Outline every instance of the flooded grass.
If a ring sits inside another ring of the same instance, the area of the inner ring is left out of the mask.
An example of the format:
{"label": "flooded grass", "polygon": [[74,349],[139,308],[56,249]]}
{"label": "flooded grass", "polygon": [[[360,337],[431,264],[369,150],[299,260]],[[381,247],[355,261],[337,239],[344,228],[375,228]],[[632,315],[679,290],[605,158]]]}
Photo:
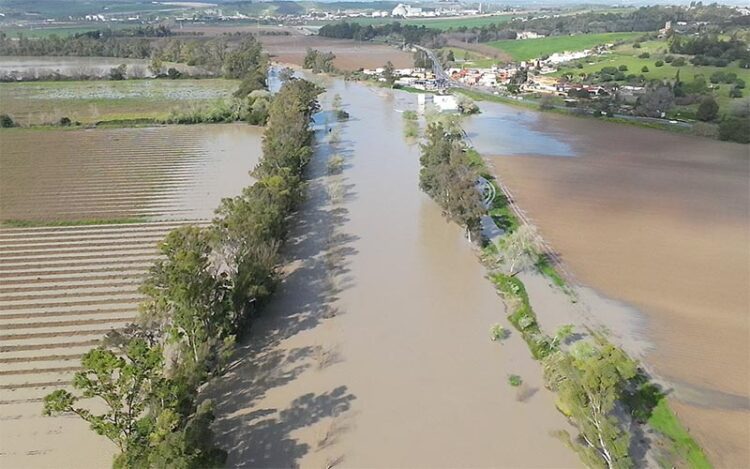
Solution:
{"label": "flooded grass", "polygon": [[213,79],[151,80],[38,82],[0,83],[0,113],[9,114],[22,125],[38,125],[58,122],[63,116],[85,124],[100,122],[139,119],[164,120],[172,112],[184,111],[191,106],[208,104],[231,95],[239,83],[235,80]]}

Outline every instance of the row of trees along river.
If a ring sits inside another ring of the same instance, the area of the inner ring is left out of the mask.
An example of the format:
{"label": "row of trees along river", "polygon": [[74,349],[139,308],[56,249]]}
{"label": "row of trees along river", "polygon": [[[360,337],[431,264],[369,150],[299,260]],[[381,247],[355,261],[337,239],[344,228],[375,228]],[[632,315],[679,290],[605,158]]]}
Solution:
{"label": "row of trees along river", "polygon": [[214,445],[211,424],[213,418],[211,402],[199,400],[198,390],[210,377],[220,373],[237,337],[246,329],[260,306],[273,290],[279,249],[286,236],[288,216],[300,201],[304,169],[312,154],[313,135],[309,125],[322,89],[305,80],[287,79],[271,104],[263,145],[263,157],[253,173],[258,182],[245,188],[240,196],[223,201],[212,224],[206,227],[188,226],[170,232],[161,245],[161,258],[155,262],[141,288],[146,297],[142,304],[140,320],[124,331],[109,336],[104,345],[89,352],[82,359],[82,370],[76,374],[73,384],[75,391],[57,390],[44,399],[45,414],[73,413],[89,422],[92,430],[114,442],[120,451],[114,463],[115,467],[211,467],[222,464],[226,454]]}

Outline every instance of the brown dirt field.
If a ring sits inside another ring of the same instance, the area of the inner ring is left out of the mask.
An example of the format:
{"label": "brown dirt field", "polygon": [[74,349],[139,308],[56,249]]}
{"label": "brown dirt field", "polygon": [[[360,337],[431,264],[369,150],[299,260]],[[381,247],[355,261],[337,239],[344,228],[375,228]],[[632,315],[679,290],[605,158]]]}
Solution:
{"label": "brown dirt field", "polygon": [[301,66],[308,48],[317,49],[323,52],[333,52],[336,56],[334,63],[337,68],[349,71],[357,70],[361,68],[370,68],[381,67],[389,60],[398,68],[413,67],[413,55],[390,46],[349,40],[341,40],[312,36],[291,35],[293,36],[263,36],[259,38],[265,49],[276,62],[295,64]]}
{"label": "brown dirt field", "polygon": [[492,158],[496,173],[509,185],[519,202],[581,282],[594,287],[609,296],[632,304],[648,315],[648,335],[657,347],[647,358],[659,374],[675,384],[677,401],[689,391],[691,405],[679,404],[681,418],[704,445],[715,465],[729,467],[746,466],[750,458],[750,349],[748,345],[750,308],[750,166],[747,146],[593,121],[552,116],[539,117],[536,128],[557,135],[575,147],[578,157],[508,156]]}

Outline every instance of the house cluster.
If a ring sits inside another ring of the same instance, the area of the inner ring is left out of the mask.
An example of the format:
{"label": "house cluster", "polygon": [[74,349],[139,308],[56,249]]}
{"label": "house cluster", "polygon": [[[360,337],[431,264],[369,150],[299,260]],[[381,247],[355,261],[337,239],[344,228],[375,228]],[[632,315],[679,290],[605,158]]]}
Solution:
{"label": "house cluster", "polygon": [[447,71],[452,80],[466,85],[493,88],[501,85],[505,85],[509,84],[515,75],[521,70],[520,66],[511,64],[503,67],[493,66],[490,68],[451,68]]}
{"label": "house cluster", "polygon": [[[517,82],[514,77],[522,70],[534,73],[541,78],[557,71],[558,65],[564,63],[594,55],[608,54],[613,46],[612,43],[581,51],[555,53],[547,57],[499,66],[495,65],[490,68],[452,68],[448,70],[448,75],[453,80],[469,86],[478,86],[488,88],[494,88]],[[550,92],[556,91],[553,83],[557,79],[551,78],[547,80],[542,80],[528,85],[535,91]]]}
{"label": "house cluster", "polygon": [[[426,90],[433,90],[438,89],[437,81],[432,71],[424,68],[403,68],[393,70],[393,75],[395,79],[394,84],[398,86]],[[362,73],[367,76],[375,78],[381,81],[385,81],[384,73],[385,69],[382,67],[372,69],[363,69]]]}
{"label": "house cluster", "polygon": [[589,85],[570,82],[561,78],[537,75],[529,75],[527,81],[521,86],[521,90],[527,92],[532,92],[544,94],[551,94],[561,96],[575,96],[579,97],[585,92],[589,97],[606,96],[612,93],[614,84],[608,87],[597,85]]}

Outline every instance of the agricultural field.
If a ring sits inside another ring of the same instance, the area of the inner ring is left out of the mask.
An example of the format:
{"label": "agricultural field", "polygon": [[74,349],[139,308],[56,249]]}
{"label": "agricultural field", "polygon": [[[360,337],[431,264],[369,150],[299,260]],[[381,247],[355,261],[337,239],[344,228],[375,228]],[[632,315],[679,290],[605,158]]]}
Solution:
{"label": "agricultural field", "polygon": [[[124,326],[136,318],[140,283],[157,254],[157,244],[170,230],[183,224],[207,224],[222,198],[235,195],[251,181],[248,172],[257,162],[261,152],[261,129],[241,124],[73,130],[4,129],[1,135],[3,148],[0,154],[0,285],[0,418],[15,424],[4,427],[0,436],[0,466],[15,467],[20,460],[35,467],[78,467],[107,465],[112,449],[86,429],[85,424],[69,417],[41,418],[41,399],[49,392],[69,383],[78,367],[81,355],[98,344],[107,332]],[[81,446],[87,450],[79,454],[70,448]],[[93,447],[98,457],[89,457]]]}
{"label": "agricultural field", "polygon": [[196,106],[205,105],[232,94],[238,85],[238,81],[222,79],[192,79],[170,80],[84,81],[63,81],[0,83],[0,113],[10,114],[20,125],[34,125],[56,123],[62,116],[86,124],[100,122],[135,119],[164,119],[172,112],[184,111]]}
{"label": "agricultural field", "polygon": [[516,40],[504,40],[489,42],[488,45],[501,50],[511,55],[515,61],[524,61],[559,52],[585,50],[601,44],[612,43],[633,39],[643,33],[603,33],[601,34],[585,34],[570,36],[555,36],[536,39]]}

